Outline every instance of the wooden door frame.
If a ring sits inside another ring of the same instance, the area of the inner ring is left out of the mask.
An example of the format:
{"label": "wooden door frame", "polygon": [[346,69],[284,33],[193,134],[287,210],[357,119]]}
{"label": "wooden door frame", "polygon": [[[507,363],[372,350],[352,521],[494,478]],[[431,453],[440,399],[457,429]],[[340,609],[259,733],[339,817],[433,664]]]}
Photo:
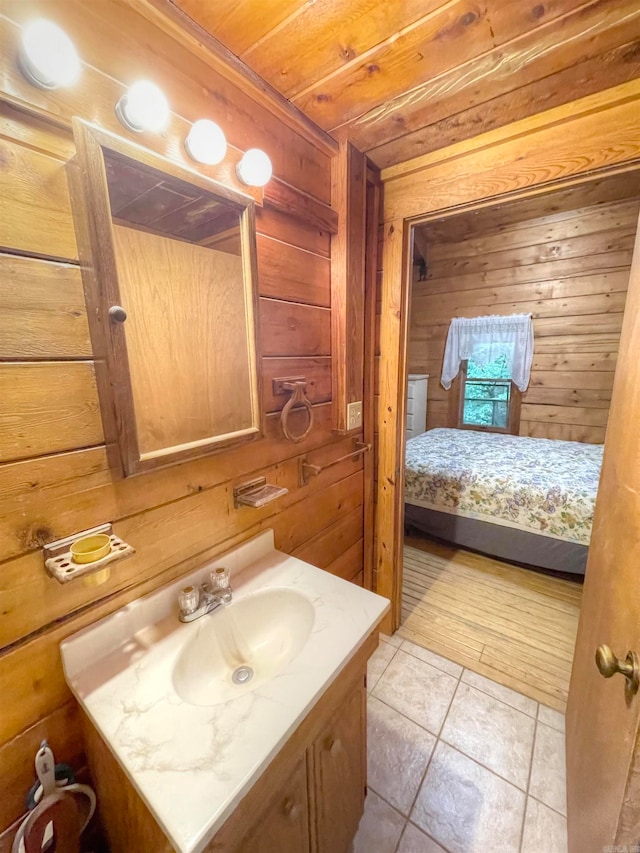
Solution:
{"label": "wooden door frame", "polygon": [[640,114],[640,79],[582,99],[382,171],[384,223],[383,267],[381,296],[378,422],[375,546],[376,591],[391,599],[392,607],[383,627],[390,634],[400,626],[403,566],[404,482],[404,428],[406,417],[407,336],[411,293],[410,258],[413,225],[549,192],[640,169]]}

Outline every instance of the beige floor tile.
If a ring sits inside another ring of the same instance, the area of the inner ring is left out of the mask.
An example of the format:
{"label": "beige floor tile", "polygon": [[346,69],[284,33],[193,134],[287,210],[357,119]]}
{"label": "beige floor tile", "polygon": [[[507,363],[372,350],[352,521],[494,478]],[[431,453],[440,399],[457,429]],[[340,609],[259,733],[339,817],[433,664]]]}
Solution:
{"label": "beige floor tile", "polygon": [[443,848],[411,823],[407,823],[399,846],[396,853],[446,853]]}
{"label": "beige floor tile", "polygon": [[383,800],[370,790],[367,796],[364,814],[360,822],[359,828],[353,843],[353,853],[395,853],[405,822],[404,818]]}
{"label": "beige floor tile", "polygon": [[405,652],[410,654],[424,661],[456,678],[460,677],[463,668],[459,665],[445,658],[407,640],[404,640],[400,648]]}
{"label": "beige floor tile", "polygon": [[514,708],[532,717],[536,716],[538,706],[536,701],[470,670],[466,669],[462,676],[462,681],[480,690]]}
{"label": "beige floor tile", "polygon": [[395,656],[376,685],[373,694],[434,734],[438,734],[444,720],[454,692],[458,682],[455,678],[399,649]]}
{"label": "beige floor tile", "polygon": [[403,639],[397,633],[391,636],[386,634],[380,633],[380,638],[384,641],[393,646],[397,648],[401,646]]}
{"label": "beige floor tile", "polygon": [[525,794],[518,789],[444,743],[438,742],[410,819],[452,853],[486,853],[493,850],[502,853],[518,853],[525,806]]}
{"label": "beige floor tile", "polygon": [[421,782],[435,744],[435,737],[418,725],[371,695],[368,702],[368,785],[399,811],[408,816]]}
{"label": "beige floor tile", "polygon": [[370,693],[372,691],[389,663],[396,653],[396,648],[385,642],[380,642],[378,648],[370,658],[367,665],[367,688]]}
{"label": "beige floor tile", "polygon": [[531,797],[528,796],[521,853],[567,853],[567,825],[566,818]]}
{"label": "beige floor tile", "polygon": [[539,721],[561,732],[565,733],[565,715],[544,705],[539,705],[538,716]]}
{"label": "beige floor tile", "polygon": [[565,752],[565,735],[539,721],[537,725],[534,748],[529,793],[534,797],[548,806],[566,816],[566,775]]}
{"label": "beige floor tile", "polygon": [[529,773],[535,726],[535,719],[464,683],[460,683],[441,733],[442,739],[459,750],[521,789],[526,790]]}

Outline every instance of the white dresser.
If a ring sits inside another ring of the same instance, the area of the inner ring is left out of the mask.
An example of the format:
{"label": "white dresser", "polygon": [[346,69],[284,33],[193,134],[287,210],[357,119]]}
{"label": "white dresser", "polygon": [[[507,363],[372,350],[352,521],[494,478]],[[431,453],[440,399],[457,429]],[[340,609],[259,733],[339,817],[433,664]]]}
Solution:
{"label": "white dresser", "polygon": [[426,432],[427,394],[429,374],[408,374],[407,393],[406,440]]}

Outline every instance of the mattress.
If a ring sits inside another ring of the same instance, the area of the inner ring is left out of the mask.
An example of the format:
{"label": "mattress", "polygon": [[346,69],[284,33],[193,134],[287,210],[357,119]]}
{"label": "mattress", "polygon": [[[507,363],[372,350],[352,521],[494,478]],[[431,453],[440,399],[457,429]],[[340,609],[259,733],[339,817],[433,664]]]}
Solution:
{"label": "mattress", "polygon": [[588,546],[602,461],[603,446],[584,443],[532,438],[477,431],[439,428],[408,440],[406,445],[405,468],[405,500],[407,504],[505,526],[564,541]]}

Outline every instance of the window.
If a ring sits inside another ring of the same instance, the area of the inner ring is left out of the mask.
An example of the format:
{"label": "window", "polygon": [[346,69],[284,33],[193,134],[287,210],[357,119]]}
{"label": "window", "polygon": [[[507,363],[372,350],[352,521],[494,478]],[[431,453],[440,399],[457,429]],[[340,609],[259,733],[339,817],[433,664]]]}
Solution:
{"label": "window", "polygon": [[492,315],[473,318],[453,318],[448,332],[443,361],[441,384],[445,390],[454,389],[449,399],[449,422],[451,426],[517,434],[519,429],[521,395],[527,389],[533,355],[533,328],[530,314],[515,314],[506,316]]}
{"label": "window", "polygon": [[478,426],[503,430],[508,428],[511,391],[511,381],[508,377],[508,371],[505,357],[503,356],[493,362],[480,367],[472,358],[467,361],[463,373],[463,395],[461,415],[461,424],[465,426]]}

